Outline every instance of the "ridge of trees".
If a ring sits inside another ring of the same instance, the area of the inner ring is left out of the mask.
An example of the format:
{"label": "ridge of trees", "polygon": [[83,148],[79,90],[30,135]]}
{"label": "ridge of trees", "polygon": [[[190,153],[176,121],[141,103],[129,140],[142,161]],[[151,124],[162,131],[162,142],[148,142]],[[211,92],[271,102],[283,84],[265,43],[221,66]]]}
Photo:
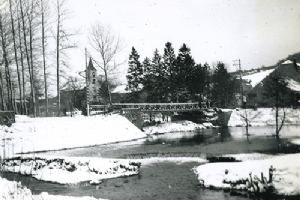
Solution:
{"label": "ridge of trees", "polygon": [[133,46],[129,57],[127,79],[128,82],[127,89],[131,91],[131,95],[135,97],[130,99],[130,101],[155,102],[186,102],[193,101],[204,102],[208,104],[212,104],[219,107],[228,107],[233,106],[236,92],[237,92],[239,86],[235,79],[227,70],[224,63],[220,62],[215,66],[211,67],[207,63],[203,64],[197,64],[193,59],[190,48],[184,43],[180,48],[177,55],[176,55],[171,43],[166,42],[162,56],[157,48],[155,50],[151,59],[147,56],[141,63],[140,57],[136,49]]}

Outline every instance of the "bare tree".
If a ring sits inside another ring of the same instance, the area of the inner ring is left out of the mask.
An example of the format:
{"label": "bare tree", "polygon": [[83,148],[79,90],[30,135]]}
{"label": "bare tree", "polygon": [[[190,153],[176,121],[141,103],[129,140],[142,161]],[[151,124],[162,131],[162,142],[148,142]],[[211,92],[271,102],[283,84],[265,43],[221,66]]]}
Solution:
{"label": "bare tree", "polygon": [[0,11],[0,32],[1,42],[3,61],[4,59],[5,73],[6,85],[8,100],[8,109],[14,109],[13,97],[12,90],[11,74],[9,65],[8,52],[8,43],[7,34],[5,31],[3,16],[3,14],[1,10]]}
{"label": "bare tree", "polygon": [[[15,62],[17,69],[18,86],[19,92],[19,96],[20,100],[22,99],[22,95],[21,80],[19,68],[18,57],[17,51],[16,38],[15,28],[14,21],[12,5],[12,0],[9,0],[9,8],[10,14],[11,26],[13,42],[14,56]],[[20,106],[20,110],[22,114],[23,112],[23,105],[21,102]]]}
{"label": "bare tree", "polygon": [[18,30],[19,47],[20,61],[21,66],[22,82],[22,101],[24,112],[22,113],[27,114],[28,114],[26,99],[26,95],[25,78],[25,72],[24,59],[23,55],[24,56],[22,40],[21,29],[21,25],[20,20],[21,22],[19,10],[17,10],[18,18],[17,16]]}
{"label": "bare tree", "polygon": [[63,70],[62,67],[67,65],[66,61],[62,58],[62,56],[67,49],[73,48],[77,45],[71,43],[70,41],[70,37],[71,37],[75,34],[69,32],[65,30],[64,25],[65,20],[67,19],[68,13],[67,9],[65,9],[66,0],[57,0],[56,3],[56,18],[57,16],[56,23],[56,37],[55,35],[56,43],[56,76],[57,102],[57,114],[59,117],[61,110],[61,100],[60,93],[61,81],[60,79],[62,75]]}
{"label": "bare tree", "polygon": [[68,99],[68,103],[71,111],[71,116],[73,116],[76,102],[77,101],[76,97],[77,97],[76,93],[84,87],[83,80],[82,80],[78,78],[73,76],[69,76],[67,79],[67,80],[63,87],[66,90],[71,93],[71,98]]}
{"label": "bare tree", "polygon": [[[265,86],[265,90],[263,94],[268,99],[275,109],[275,122],[276,128],[275,133],[276,139],[280,139],[280,132],[285,122],[286,113],[285,112],[285,107],[287,103],[288,100],[289,102],[290,94],[288,88],[287,89],[288,84],[285,79],[280,73],[276,71],[272,73],[271,73],[264,83]],[[280,117],[279,113],[280,109],[281,109],[283,113],[282,117]]]}
{"label": "bare tree", "polygon": [[1,92],[0,90],[1,100],[1,109],[4,110],[6,109],[4,98],[3,83],[3,81],[2,72],[0,68],[0,88]]}
{"label": "bare tree", "polygon": [[250,136],[249,132],[249,128],[251,124],[251,121],[255,119],[259,114],[260,113],[256,113],[256,114],[251,116],[249,112],[251,110],[245,106],[246,107],[242,110],[241,111],[239,114],[239,115],[244,122],[245,124],[245,129],[247,140],[250,144],[250,141],[249,136]]}
{"label": "bare tree", "polygon": [[[20,0],[19,1],[21,16],[22,25],[23,39],[27,63],[29,75],[31,92],[32,105],[33,113],[34,117],[36,117],[36,111],[35,96],[35,92],[33,84],[32,69],[31,71],[32,67],[31,65],[32,63],[30,59],[31,57],[30,51],[31,52],[28,47],[27,34],[25,33],[27,33],[25,21],[24,6],[24,2]],[[32,32],[31,30],[31,34],[32,36]],[[32,21],[32,18],[31,19]]]}
{"label": "bare tree", "polygon": [[48,116],[48,103],[49,105],[48,98],[48,91],[47,78],[46,61],[46,56],[45,49],[46,45],[45,30],[45,9],[47,9],[46,5],[45,4],[44,0],[41,0],[41,14],[42,22],[41,20],[42,28],[42,47],[43,63],[43,67],[44,85],[44,90],[45,102],[45,106],[46,116]]}
{"label": "bare tree", "polygon": [[90,44],[93,48],[95,51],[95,55],[97,56],[93,57],[93,59],[96,64],[102,71],[104,75],[107,89],[109,98],[109,104],[112,105],[111,91],[110,87],[109,82],[110,77],[119,65],[121,65],[116,62],[117,53],[118,54],[120,50],[120,42],[119,38],[113,35],[110,28],[109,28],[98,23],[93,26],[92,26],[90,35],[89,40],[90,40]]}
{"label": "bare tree", "polygon": [[33,21],[35,17],[35,10],[36,5],[34,1],[35,0],[31,0],[29,7],[29,11],[27,13],[28,22],[29,34],[29,52],[30,60],[29,71],[31,79],[32,95],[33,113],[34,117],[38,116],[37,115],[37,111],[36,96],[36,90],[35,85],[36,83],[34,73],[35,68],[34,64],[33,51],[33,41],[34,23]]}

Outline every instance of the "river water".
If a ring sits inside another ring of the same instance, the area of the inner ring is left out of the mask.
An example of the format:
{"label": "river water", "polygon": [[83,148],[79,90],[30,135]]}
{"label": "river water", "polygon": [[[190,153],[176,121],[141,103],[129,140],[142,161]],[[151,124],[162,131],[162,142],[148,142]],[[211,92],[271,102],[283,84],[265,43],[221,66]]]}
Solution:
{"label": "river water", "polygon": [[[200,165],[194,162],[181,163],[181,164],[169,162],[159,162],[148,165],[142,165],[140,174],[136,176],[105,180],[100,185],[96,186],[84,183],[73,185],[64,185],[42,182],[29,177],[17,175],[9,173],[2,174],[2,176],[8,179],[21,181],[23,185],[31,189],[35,193],[47,192],[51,194],[55,194],[77,196],[93,196],[97,198],[105,198],[115,200],[160,199],[181,199],[210,200],[214,199],[227,200],[240,200],[249,199],[248,197],[236,196],[231,195],[222,191],[214,191],[200,188],[196,177],[191,168]],[[227,129],[209,129],[198,132],[188,133],[172,133],[156,136],[142,140],[82,148],[68,150],[47,152],[50,155],[103,157],[114,158],[137,158],[160,157],[202,157],[226,154],[245,153],[257,152],[274,154],[278,152],[278,145],[274,137],[250,137],[250,142],[243,138],[236,138],[232,137],[233,133],[238,132],[243,132],[245,129],[236,127]],[[281,139],[281,152],[288,153],[300,152],[299,146],[290,145],[287,139]],[[283,136],[297,135],[300,130],[300,126],[291,126],[283,128],[282,132]],[[272,132],[274,127],[252,127],[249,132]]]}

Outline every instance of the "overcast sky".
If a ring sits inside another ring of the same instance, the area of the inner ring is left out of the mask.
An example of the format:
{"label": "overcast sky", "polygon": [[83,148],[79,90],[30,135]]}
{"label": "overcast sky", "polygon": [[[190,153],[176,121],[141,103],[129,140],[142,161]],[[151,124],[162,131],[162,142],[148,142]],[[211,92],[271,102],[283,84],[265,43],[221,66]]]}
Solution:
{"label": "overcast sky", "polygon": [[[76,37],[79,41],[77,50],[73,50],[70,63],[75,72],[84,68],[84,49],[87,44],[87,36],[90,25],[98,21],[111,27],[116,35],[119,35],[123,42],[123,51],[120,57],[127,59],[133,45],[143,58],[147,56],[151,57],[155,48],[163,52],[164,44],[169,40],[177,51],[182,43],[186,43],[191,48],[192,54],[196,62],[201,63],[207,62],[211,64],[217,61],[224,61],[233,71],[232,60],[241,59],[242,67],[248,69],[271,65],[290,54],[300,51],[300,0],[294,0],[173,0],[69,0],[68,5],[72,15],[68,24],[81,33]],[[125,73],[121,73],[120,78],[124,81]],[[121,68],[126,72],[127,63]]]}

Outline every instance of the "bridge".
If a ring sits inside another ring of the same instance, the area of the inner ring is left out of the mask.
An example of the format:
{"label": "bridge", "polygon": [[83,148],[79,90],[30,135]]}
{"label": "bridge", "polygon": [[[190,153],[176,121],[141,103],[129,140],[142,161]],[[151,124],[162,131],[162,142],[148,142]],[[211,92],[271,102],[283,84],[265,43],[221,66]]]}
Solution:
{"label": "bridge", "polygon": [[[115,110],[120,110],[124,111],[131,110],[138,110],[144,113],[161,112],[159,113],[166,112],[190,112],[199,111],[207,107],[203,104],[202,103],[200,107],[198,102],[193,102],[191,103],[113,103],[111,107]],[[90,105],[90,110],[93,111],[106,111],[110,108],[109,107],[108,105]]]}

